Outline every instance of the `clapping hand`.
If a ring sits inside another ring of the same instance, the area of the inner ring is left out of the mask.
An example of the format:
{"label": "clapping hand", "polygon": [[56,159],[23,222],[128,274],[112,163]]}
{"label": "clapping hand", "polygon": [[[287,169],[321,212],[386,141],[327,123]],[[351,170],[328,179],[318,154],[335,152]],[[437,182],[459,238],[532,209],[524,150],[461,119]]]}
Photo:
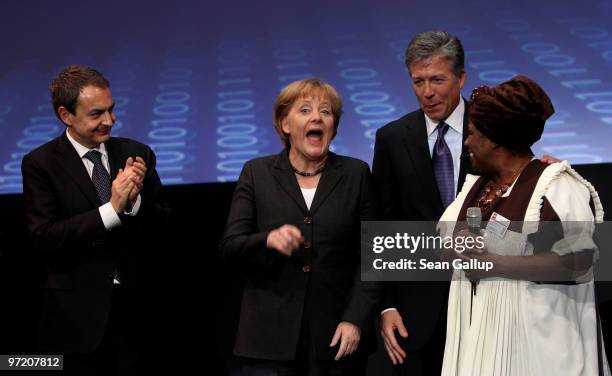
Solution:
{"label": "clapping hand", "polygon": [[126,161],[124,172],[127,174],[134,184],[133,188],[129,194],[129,201],[131,206],[134,205],[138,196],[143,189],[144,179],[147,169],[144,161],[141,157],[137,156],[135,160],[130,156]]}

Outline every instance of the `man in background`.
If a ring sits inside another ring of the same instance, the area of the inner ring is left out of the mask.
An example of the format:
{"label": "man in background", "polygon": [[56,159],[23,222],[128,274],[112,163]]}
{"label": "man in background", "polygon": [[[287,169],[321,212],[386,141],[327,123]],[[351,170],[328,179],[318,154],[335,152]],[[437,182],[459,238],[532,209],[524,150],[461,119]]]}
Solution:
{"label": "man in background", "polygon": [[[465,152],[463,142],[467,136],[467,119],[466,102],[459,93],[465,84],[464,52],[461,42],[454,36],[441,31],[419,33],[410,43],[406,51],[405,61],[420,108],[377,130],[372,171],[380,200],[383,220],[396,221],[437,221],[463,184],[466,173],[469,169],[469,158],[464,158]],[[381,333],[387,353],[394,365],[393,375],[440,375],[444,349],[448,282],[385,282],[384,309],[381,314]]]}

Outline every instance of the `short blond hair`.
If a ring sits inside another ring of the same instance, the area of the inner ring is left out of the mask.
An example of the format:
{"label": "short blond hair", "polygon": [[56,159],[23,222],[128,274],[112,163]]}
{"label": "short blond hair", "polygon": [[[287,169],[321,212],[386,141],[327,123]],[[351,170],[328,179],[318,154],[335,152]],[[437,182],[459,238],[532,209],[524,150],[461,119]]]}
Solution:
{"label": "short blond hair", "polygon": [[309,78],[292,82],[282,89],[275,102],[274,107],[274,127],[279,136],[281,141],[286,148],[290,147],[289,135],[284,132],[282,128],[282,120],[286,118],[293,104],[299,99],[310,95],[323,97],[330,101],[332,114],[334,118],[334,132],[332,138],[335,137],[341,116],[343,112],[342,107],[343,106],[341,97],[334,87],[318,78]]}

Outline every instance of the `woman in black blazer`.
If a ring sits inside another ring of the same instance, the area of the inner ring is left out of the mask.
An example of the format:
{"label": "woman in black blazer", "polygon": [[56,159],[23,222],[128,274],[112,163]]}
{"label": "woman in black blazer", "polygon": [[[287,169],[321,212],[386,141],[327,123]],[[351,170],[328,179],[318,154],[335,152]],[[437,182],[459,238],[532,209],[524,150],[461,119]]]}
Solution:
{"label": "woman in black blazer", "polygon": [[349,375],[364,374],[367,355],[376,347],[373,332],[373,316],[378,300],[378,285],[360,281],[360,220],[375,220],[376,213],[368,164],[356,159],[337,155],[329,151],[329,146],[336,133],[342,110],[342,100],[334,88],[318,79],[307,79],[291,83],[281,91],[275,103],[274,126],[285,148],[280,154],[251,160],[245,164],[237,185],[221,247],[225,259],[244,269],[246,280],[234,353],[244,360],[243,374],[261,375]]}

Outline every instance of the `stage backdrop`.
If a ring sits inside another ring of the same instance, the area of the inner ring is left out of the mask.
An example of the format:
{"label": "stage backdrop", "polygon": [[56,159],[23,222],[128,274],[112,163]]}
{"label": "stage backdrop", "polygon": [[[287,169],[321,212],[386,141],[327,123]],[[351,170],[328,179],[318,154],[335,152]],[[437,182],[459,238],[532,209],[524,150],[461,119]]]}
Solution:
{"label": "stage backdrop", "polygon": [[112,134],[133,138],[151,145],[158,157],[158,169],[164,184],[235,181],[245,160],[277,152],[281,147],[272,125],[272,104],[281,87],[296,79],[317,75],[337,87],[345,100],[345,111],[332,150],[371,162],[375,130],[417,107],[402,57],[409,40],[420,30],[445,29],[459,36],[466,50],[467,78],[464,95],[480,84],[493,85],[522,73],[538,81],[552,97],[556,110],[535,150],[537,155],[548,153],[576,164],[612,161],[612,34],[612,2],[600,0],[573,2],[543,1],[316,1],[114,1],[7,1],[1,3],[0,27],[3,49],[0,65],[0,193],[21,193],[20,163],[24,154],[65,130],[51,109],[48,90],[50,79],[67,64],[86,64],[98,69],[110,78],[118,119]]}

